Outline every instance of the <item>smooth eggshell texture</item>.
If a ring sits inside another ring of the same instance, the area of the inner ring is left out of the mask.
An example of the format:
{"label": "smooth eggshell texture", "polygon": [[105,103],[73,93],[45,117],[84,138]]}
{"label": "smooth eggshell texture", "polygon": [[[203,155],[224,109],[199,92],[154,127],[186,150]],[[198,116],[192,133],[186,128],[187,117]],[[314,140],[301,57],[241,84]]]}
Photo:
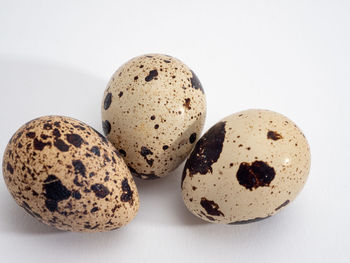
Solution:
{"label": "smooth eggshell texture", "polygon": [[293,200],[302,189],[308,176],[310,165],[310,152],[307,140],[297,126],[290,120],[281,114],[266,110],[247,110],[228,116],[208,130],[198,142],[186,163],[183,174],[182,183],[182,192],[184,201],[188,209],[195,215],[207,221],[217,223],[231,223],[236,224],[253,222],[271,216],[279,211]]}
{"label": "smooth eggshell texture", "polygon": [[206,113],[206,100],[201,84],[195,74],[185,65],[177,59],[169,56],[157,54],[152,54],[137,57],[129,61],[117,70],[109,82],[103,98],[102,107],[103,130],[107,137],[123,155],[125,161],[134,175],[144,179],[152,179],[165,176],[183,162],[190,152],[201,133],[204,124]]}
{"label": "smooth eggshell texture", "polygon": [[136,214],[139,207],[138,192],[134,181],[126,165],[115,148],[100,134],[92,128],[85,124],[72,118],[56,116],[46,116],[28,122],[17,131],[11,139],[5,151],[3,161],[3,175],[8,188],[17,203],[33,216],[42,222],[62,230],[85,232],[93,232],[113,230],[126,224],[132,220]]}

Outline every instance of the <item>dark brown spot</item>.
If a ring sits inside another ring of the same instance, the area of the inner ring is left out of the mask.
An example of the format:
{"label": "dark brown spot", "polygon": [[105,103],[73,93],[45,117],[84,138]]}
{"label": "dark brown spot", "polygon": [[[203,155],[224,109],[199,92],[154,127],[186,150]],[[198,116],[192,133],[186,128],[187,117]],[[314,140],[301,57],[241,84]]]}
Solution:
{"label": "dark brown spot", "polygon": [[119,149],[119,153],[125,157],[126,157],[126,153],[123,149]]}
{"label": "dark brown spot", "polygon": [[83,182],[79,182],[79,179],[77,175],[76,175],[73,180],[73,182],[75,185],[80,187],[83,186]]}
{"label": "dark brown spot", "polygon": [[280,134],[274,131],[268,131],[267,135],[267,139],[278,140],[283,138]]}
{"label": "dark brown spot", "polygon": [[106,110],[110,107],[112,100],[112,93],[108,93],[105,98],[104,103],[104,110]]}
{"label": "dark brown spot", "polygon": [[130,200],[132,205],[132,203],[133,191],[131,189],[128,183],[127,177],[126,179],[125,177],[122,182],[122,190],[123,192],[121,196],[121,201],[124,202],[130,202]]}
{"label": "dark brown spot", "polygon": [[73,159],[72,164],[74,167],[76,176],[78,174],[79,174],[83,176],[85,179],[86,177],[86,169],[84,164],[79,160],[74,160]]}
{"label": "dark brown spot", "polygon": [[277,211],[284,207],[290,203],[290,200],[286,200],[286,201],[276,208],[275,211]]}
{"label": "dark brown spot", "polygon": [[49,130],[52,129],[52,124],[48,123],[45,123],[43,127],[45,130]]}
{"label": "dark brown spot", "polygon": [[190,110],[191,109],[190,104],[190,98],[186,98],[184,104],[183,105],[186,109]]}
{"label": "dark brown spot", "polygon": [[129,169],[132,174],[136,177],[147,180],[154,179],[156,179],[161,178],[153,173],[155,172],[148,174],[140,173],[136,171],[133,167],[129,166],[128,167]]}
{"label": "dark brown spot", "polygon": [[149,165],[152,167],[154,162],[154,159],[152,158],[150,159],[146,159],[146,161],[148,164]]}
{"label": "dark brown spot", "polygon": [[192,88],[196,89],[200,89],[204,95],[204,91],[200,82],[198,78],[195,73],[191,70],[192,76],[191,80],[190,78],[191,82]]}
{"label": "dark brown spot", "polygon": [[255,161],[251,164],[245,162],[241,163],[236,175],[237,178],[239,182],[239,184],[245,187],[250,190],[262,186],[268,186],[275,177],[275,172],[274,168],[269,166],[269,165],[262,161]]}
{"label": "dark brown spot", "polygon": [[151,70],[149,73],[149,75],[145,77],[145,81],[148,82],[152,80],[157,76],[158,76],[158,74],[157,70]]}
{"label": "dark brown spot", "polygon": [[258,217],[251,219],[239,221],[237,221],[229,223],[231,225],[233,225],[246,224],[260,221],[269,217],[271,216],[266,216],[268,217]]}
{"label": "dark brown spot", "polygon": [[164,151],[165,150],[166,150],[170,147],[167,145],[165,145],[162,147]]}
{"label": "dark brown spot", "polygon": [[225,130],[225,122],[219,122],[207,131],[198,141],[195,146],[195,147],[185,165],[182,177],[181,188],[186,175],[187,171],[189,171],[189,177],[196,173],[205,174],[212,171],[211,165],[216,162],[221,154],[226,131]]}
{"label": "dark brown spot", "polygon": [[151,117],[151,120],[155,120],[155,116],[153,114]]}
{"label": "dark brown spot", "polygon": [[196,140],[196,133],[192,133],[190,137],[189,136],[189,141],[192,145]]}
{"label": "dark brown spot", "polygon": [[81,195],[79,191],[73,191],[72,195],[73,197],[74,198],[78,200],[79,200],[81,199]]}
{"label": "dark brown spot", "polygon": [[134,81],[138,80],[138,76],[135,76],[134,79]]}
{"label": "dark brown spot", "polygon": [[14,172],[14,170],[10,163],[8,161],[6,168],[6,170],[10,172],[10,174],[13,174]]}
{"label": "dark brown spot", "polygon": [[144,158],[149,165],[152,166],[154,161],[155,160],[151,158],[150,160],[148,157],[148,155],[153,155],[153,152],[151,150],[144,146],[142,146],[141,149],[140,153]]}
{"label": "dark brown spot", "polygon": [[51,137],[45,134],[41,134],[40,137],[41,138],[44,140],[49,139],[47,138]]}
{"label": "dark brown spot", "polygon": [[206,210],[207,214],[215,216],[224,216],[224,214],[219,210],[219,206],[214,201],[208,200],[204,197],[202,197],[200,203],[201,206]]}
{"label": "dark brown spot", "polygon": [[83,139],[77,134],[66,134],[66,138],[68,142],[78,148],[80,147],[83,142]]}
{"label": "dark brown spot", "polygon": [[211,221],[215,221],[216,220],[212,217],[207,215],[202,211],[201,210],[201,214]]}
{"label": "dark brown spot", "polygon": [[29,138],[34,138],[36,134],[34,133],[36,132],[30,132],[26,133],[26,136]]}
{"label": "dark brown spot", "polygon": [[46,198],[45,202],[46,206],[49,210],[49,211],[53,212],[57,210],[58,202],[68,199],[71,195],[71,191],[69,191],[55,175],[49,175],[44,182],[43,186],[44,194]]}
{"label": "dark brown spot", "polygon": [[118,95],[119,98],[123,96],[123,92],[121,90]]}
{"label": "dark brown spot", "polygon": [[101,198],[102,198],[106,197],[109,193],[109,191],[107,187],[101,184],[95,184],[91,186],[91,190],[95,193],[96,197]]}
{"label": "dark brown spot", "polygon": [[49,142],[45,143],[35,138],[34,141],[34,149],[37,150],[41,151],[43,150],[45,146],[51,146],[51,142]]}
{"label": "dark brown spot", "polygon": [[58,207],[58,203],[54,200],[50,199],[46,199],[45,201],[45,205],[48,209],[48,210],[52,212],[56,211]]}
{"label": "dark brown spot", "polygon": [[[72,124],[73,126],[74,127],[80,130],[86,130],[86,128],[81,125],[76,125]],[[88,134],[90,133],[88,132],[87,132]],[[83,125],[84,125],[84,124],[83,123]]]}
{"label": "dark brown spot", "polygon": [[104,134],[107,135],[110,133],[111,129],[111,125],[109,121],[107,120],[106,120],[102,122],[102,126]]}
{"label": "dark brown spot", "polygon": [[96,155],[96,156],[100,156],[100,150],[98,146],[93,146],[90,151]]}
{"label": "dark brown spot", "polygon": [[59,149],[59,150],[63,152],[67,152],[69,149],[69,145],[68,145],[63,141],[64,140],[58,139],[54,141],[54,146]]}
{"label": "dark brown spot", "polygon": [[55,128],[52,133],[55,138],[57,138],[61,136],[60,131],[56,128]]}
{"label": "dark brown spot", "polygon": [[54,126],[60,128],[60,124],[57,120],[55,123],[54,121]]}
{"label": "dark brown spot", "polygon": [[99,208],[98,207],[94,207],[89,211],[92,213],[93,213],[99,210]]}
{"label": "dark brown spot", "polygon": [[171,61],[169,60],[162,60],[166,63],[171,63]]}
{"label": "dark brown spot", "polygon": [[158,129],[159,127],[159,125],[157,123],[154,127],[154,129]]}
{"label": "dark brown spot", "polygon": [[93,230],[100,226],[100,224],[96,224],[96,225],[92,227],[89,222],[86,222],[84,226],[84,228],[88,229]]}
{"label": "dark brown spot", "polygon": [[[116,213],[114,212],[121,207],[121,205],[116,205],[111,209],[112,213]],[[108,223],[108,222],[107,221],[107,223]]]}

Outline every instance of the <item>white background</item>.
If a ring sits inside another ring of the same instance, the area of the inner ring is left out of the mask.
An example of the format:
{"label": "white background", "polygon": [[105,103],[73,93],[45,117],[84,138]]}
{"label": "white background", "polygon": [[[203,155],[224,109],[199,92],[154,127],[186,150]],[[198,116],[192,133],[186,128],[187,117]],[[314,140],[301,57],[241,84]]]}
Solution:
{"label": "white background", "polygon": [[154,181],[137,181],[141,202],[139,213],[131,223],[118,231],[94,234],[84,234],[61,232],[40,223],[15,204],[5,186],[2,175],[0,181],[0,262],[241,262],[349,262],[350,236],[350,177],[349,173],[350,151],[350,91],[350,1],[176,1],[172,2],[158,1],[0,1],[0,153],[1,157],[11,135],[25,122],[41,115],[60,114],[80,119],[101,131],[100,106],[104,89],[109,78],[120,65],[132,57],[145,53],[165,53],[181,59],[195,71],[200,79],[207,95],[208,111],[205,130],[227,115],[247,108],[266,108],[285,114],[300,126],[309,140],[312,152],[312,166],[309,180],[299,197],[279,214],[261,222],[242,226],[216,225],[203,222],[188,212],[183,204],[179,187],[182,167],[166,178]]}

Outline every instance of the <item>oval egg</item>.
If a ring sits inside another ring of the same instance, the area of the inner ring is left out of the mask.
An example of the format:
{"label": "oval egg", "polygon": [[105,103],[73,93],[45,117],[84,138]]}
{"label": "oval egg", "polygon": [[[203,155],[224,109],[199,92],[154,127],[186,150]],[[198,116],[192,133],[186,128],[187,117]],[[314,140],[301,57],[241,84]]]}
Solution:
{"label": "oval egg", "polygon": [[182,179],[182,193],[185,204],[192,213],[204,220],[215,223],[237,224],[254,222],[271,216],[293,201],[303,187],[308,176],[310,165],[310,152],[308,142],[298,127],[290,120],[281,114],[266,110],[247,110],[228,116],[208,130],[197,143],[185,166]]}
{"label": "oval egg", "polygon": [[6,184],[15,201],[30,214],[42,222],[62,230],[85,232],[93,232],[113,230],[126,224],[134,218],[139,207],[139,198],[135,183],[126,165],[116,149],[100,134],[89,126],[72,118],[57,116],[45,116],[28,122],[17,131],[11,139],[5,151],[3,159],[3,173]]}
{"label": "oval egg", "polygon": [[165,176],[183,162],[193,148],[202,131],[206,114],[206,104],[205,95],[200,82],[194,72],[177,59],[166,55],[156,54],[150,54],[137,57],[127,62],[114,73],[105,91],[102,104],[103,129],[106,136],[122,154],[133,175],[143,179],[152,179]]}

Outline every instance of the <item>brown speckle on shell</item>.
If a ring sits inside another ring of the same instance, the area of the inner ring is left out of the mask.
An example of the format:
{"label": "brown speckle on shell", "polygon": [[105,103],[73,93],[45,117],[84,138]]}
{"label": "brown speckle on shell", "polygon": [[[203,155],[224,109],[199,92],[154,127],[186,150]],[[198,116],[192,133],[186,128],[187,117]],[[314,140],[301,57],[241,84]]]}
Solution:
{"label": "brown speckle on shell", "polygon": [[244,162],[241,163],[238,170],[236,175],[237,179],[239,182],[239,184],[245,187],[250,190],[262,186],[268,186],[275,177],[275,171],[273,167],[271,167],[266,163],[262,161],[255,161],[251,164]]}
{"label": "brown speckle on shell", "polygon": [[152,80],[156,77],[158,76],[158,72],[155,68],[153,71],[152,69],[146,77],[145,76],[145,81],[148,82]]}
{"label": "brown speckle on shell", "polygon": [[106,120],[102,122],[102,126],[104,134],[107,135],[110,133],[111,129],[111,125],[109,121],[107,120]]}
{"label": "brown speckle on shell", "polygon": [[268,131],[267,136],[268,139],[275,140],[275,141],[283,138],[280,134],[274,131]]}
{"label": "brown speckle on shell", "polygon": [[112,100],[112,95],[111,93],[107,93],[106,97],[105,95],[104,105],[104,109],[107,110],[108,110],[111,104]]}
{"label": "brown speckle on shell", "polygon": [[195,147],[185,165],[184,172],[182,178],[182,183],[186,176],[188,171],[189,177],[196,173],[205,174],[212,171],[212,166],[218,159],[221,153],[224,141],[226,131],[225,130],[225,122],[220,122],[215,125],[205,133],[195,146]]}
{"label": "brown speckle on shell", "polygon": [[224,216],[224,215],[219,209],[219,205],[213,201],[212,200],[208,200],[204,197],[202,197],[200,203],[200,204],[206,211],[209,215],[218,216]]}

